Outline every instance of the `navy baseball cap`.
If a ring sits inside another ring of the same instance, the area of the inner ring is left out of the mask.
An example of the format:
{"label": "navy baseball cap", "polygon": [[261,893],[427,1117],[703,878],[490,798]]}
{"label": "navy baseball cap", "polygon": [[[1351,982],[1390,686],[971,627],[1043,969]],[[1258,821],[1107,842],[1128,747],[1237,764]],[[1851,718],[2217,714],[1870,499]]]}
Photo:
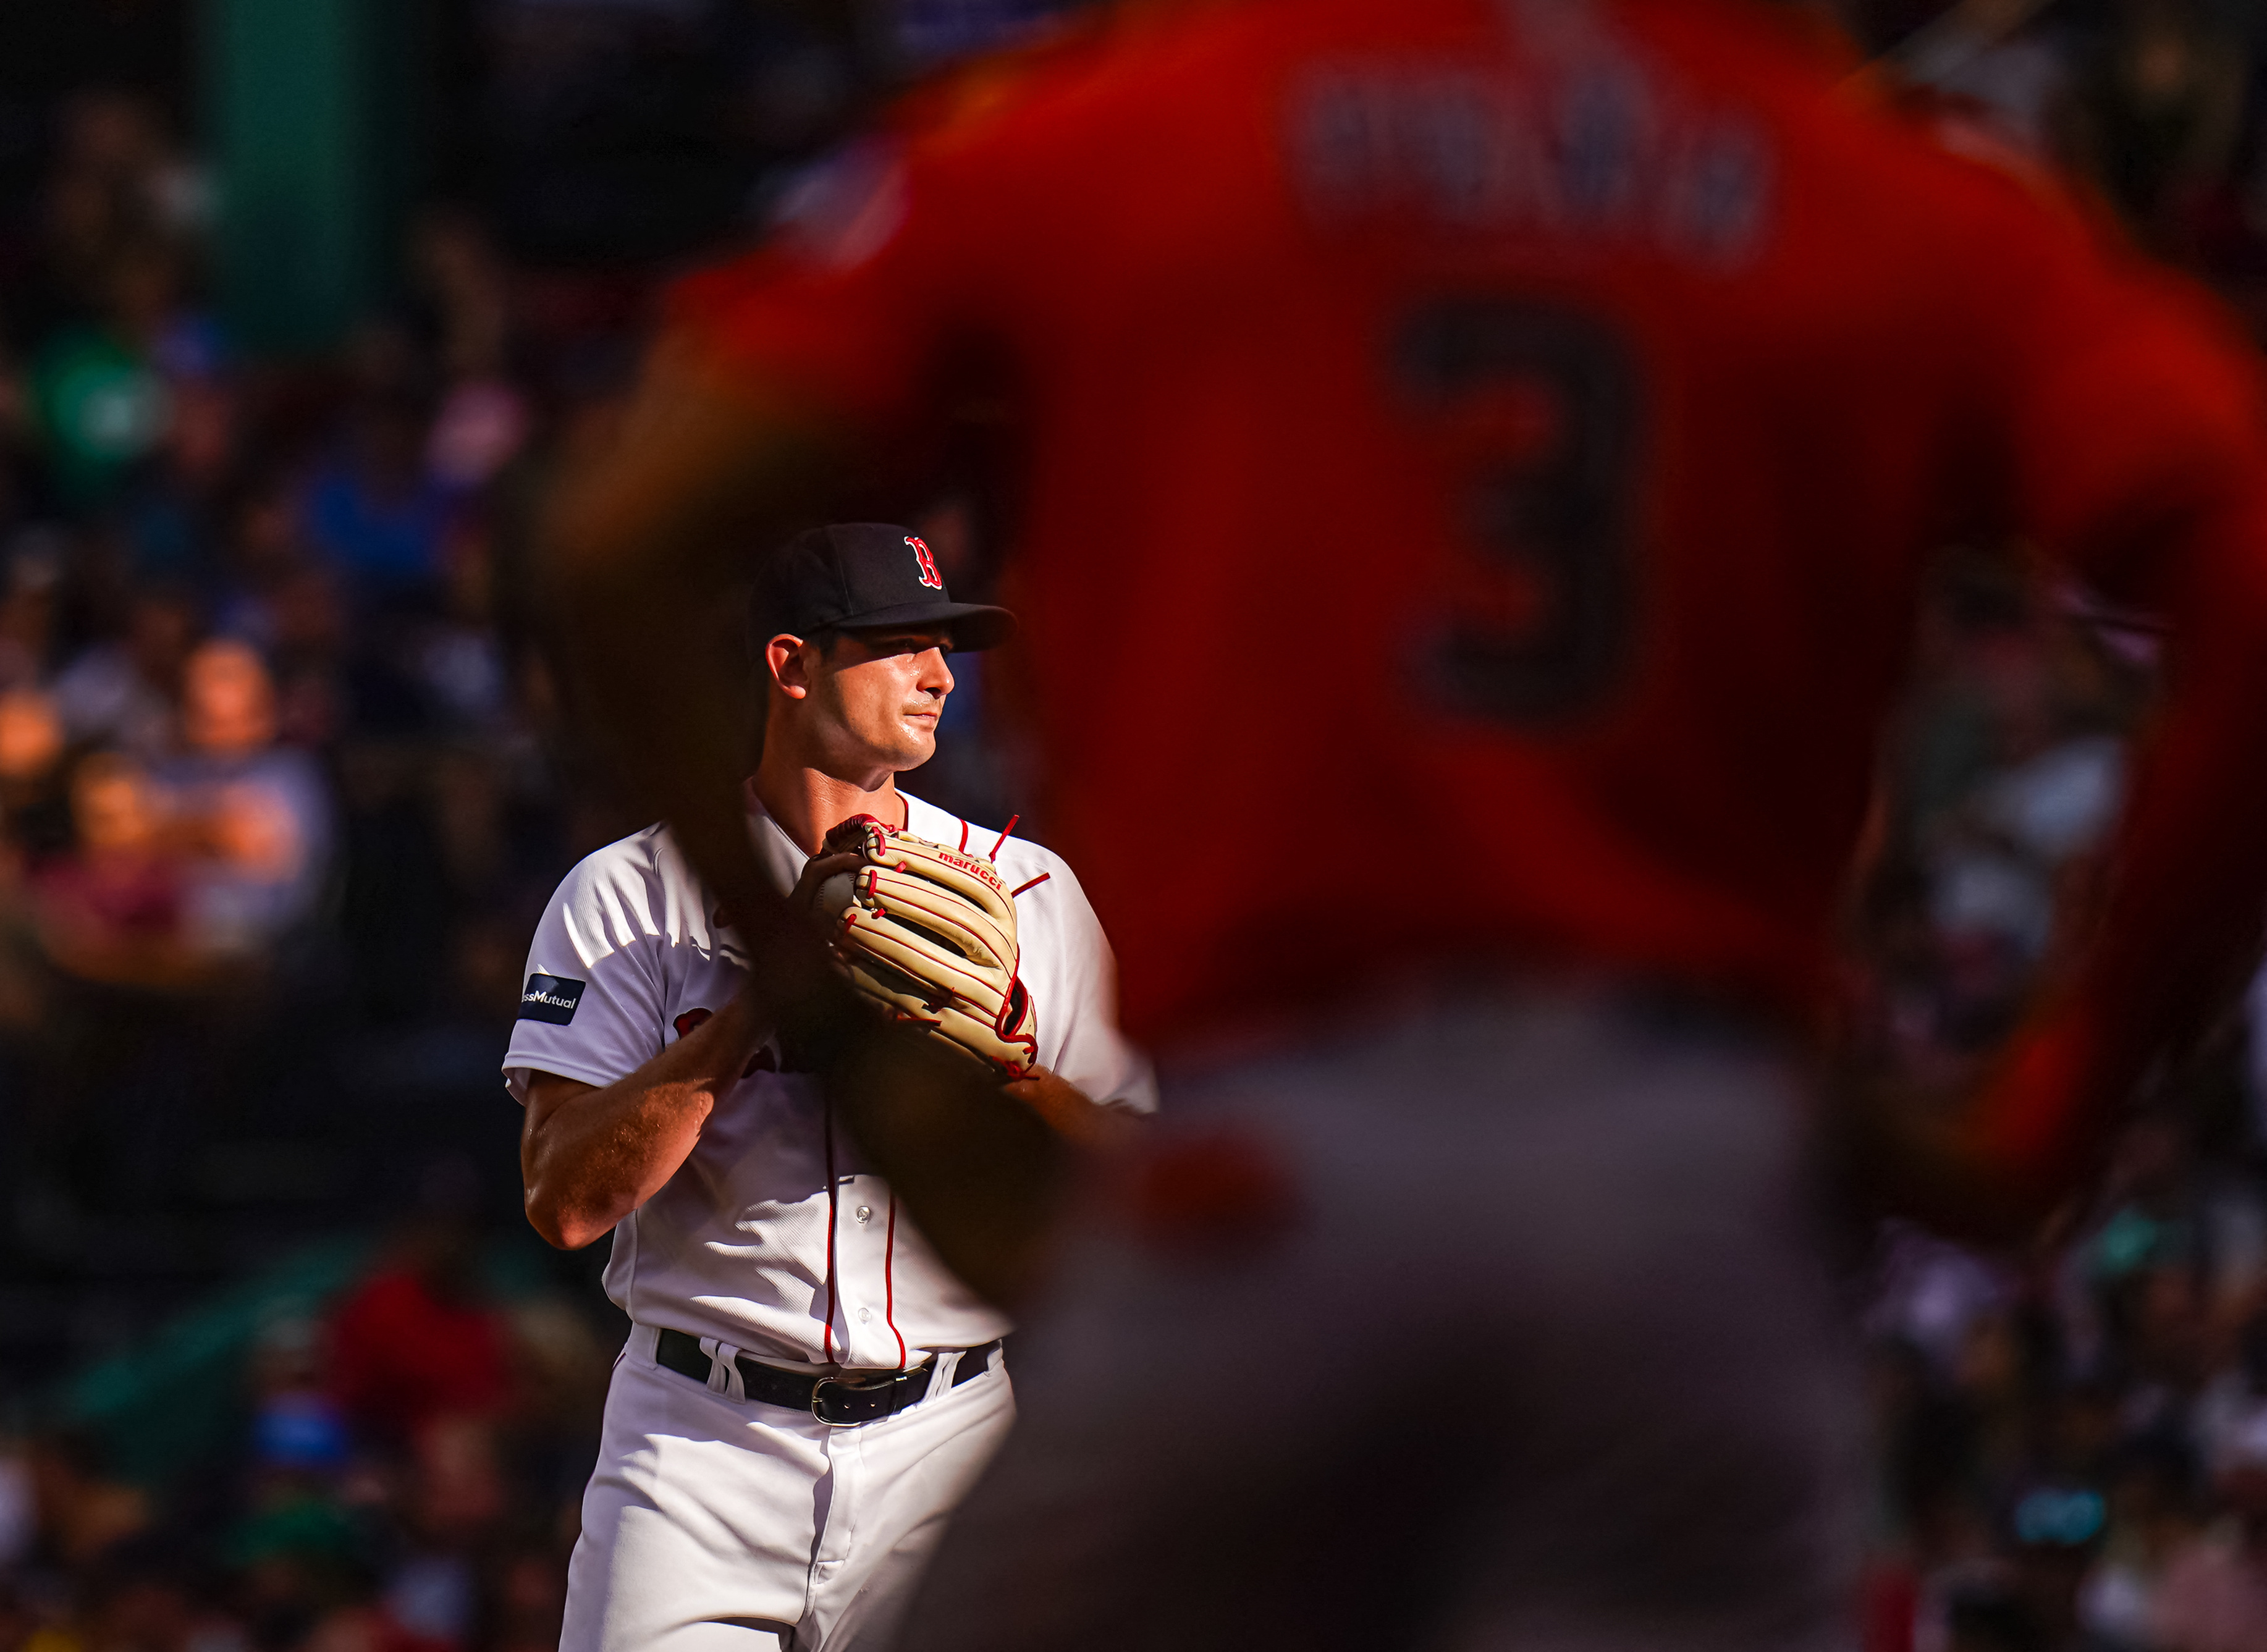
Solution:
{"label": "navy baseball cap", "polygon": [[898,525],[859,523],[826,525],[797,535],[770,559],[759,574],[750,607],[752,646],[759,654],[771,638],[782,633],[802,637],[831,629],[913,628],[947,630],[956,651],[979,651],[1006,642],[1017,628],[1014,613],[998,606],[952,602],[930,549],[921,538]]}

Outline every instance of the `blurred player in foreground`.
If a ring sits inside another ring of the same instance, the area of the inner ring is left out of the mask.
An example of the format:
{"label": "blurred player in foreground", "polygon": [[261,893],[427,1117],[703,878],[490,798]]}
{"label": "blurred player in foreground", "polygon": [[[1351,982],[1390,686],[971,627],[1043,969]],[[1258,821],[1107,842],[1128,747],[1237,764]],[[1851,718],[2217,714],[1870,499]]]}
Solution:
{"label": "blurred player in foreground", "polygon": [[[1015,1410],[1001,1344],[1009,1322],[947,1272],[841,1129],[775,1010],[735,962],[737,945],[666,828],[657,826],[597,852],[569,874],[538,929],[505,1075],[526,1110],[523,1156],[530,1218],[553,1244],[578,1247],[613,1230],[606,1289],[634,1325],[609,1387],[603,1438],[573,1560],[562,1644],[570,1652],[843,1652],[883,1646],[948,1513],[1004,1436]],[[753,611],[767,731],[743,826],[775,885],[801,905],[866,860],[828,833],[853,816],[942,845],[965,866],[1009,880],[1025,1002],[1037,1010],[1029,1072],[1009,1092],[1063,1130],[1081,1129],[1095,1101],[1148,1106],[1151,1080],[1113,1026],[1109,949],[1074,876],[1048,850],[963,821],[898,789],[897,776],[933,754],[935,723],[954,685],[947,653],[993,646],[1014,627],[1004,609],[951,602],[925,544],[899,527],[851,523],[807,532],[771,564]]]}
{"label": "blurred player in foreground", "polygon": [[[821,508],[836,486],[914,485],[957,396],[1005,393],[1027,430],[1019,564],[1056,839],[1076,859],[1121,957],[1125,1021],[1169,1060],[1169,1127],[1078,1220],[1054,1260],[1013,1441],[957,1522],[908,1620],[924,1652],[1184,1648],[1826,1648],[1846,1645],[1860,1450],[1851,1357],[1807,1218],[1809,1094],[1832,923],[1933,547],[2018,535],[2175,629],[2172,680],[2095,933],[1914,1187],[2014,1221],[2080,1179],[2118,1103],[2241,973],[2267,897],[2267,417],[2245,341],[2204,299],[2112,247],[2044,185],[1956,157],[1843,90],[1852,64],[1777,8],[1745,0],[1257,0],[1126,12],[853,151],[772,248],[683,293],[624,450],[563,514],[584,662],[625,754],[730,898],[761,904],[735,815],[726,741],[686,713],[711,695],[685,635],[730,577],[734,533]],[[871,1045],[842,1038],[832,1082],[950,1257],[996,1289],[1011,1248],[979,1221],[986,1164],[915,1107],[878,1105]]]}

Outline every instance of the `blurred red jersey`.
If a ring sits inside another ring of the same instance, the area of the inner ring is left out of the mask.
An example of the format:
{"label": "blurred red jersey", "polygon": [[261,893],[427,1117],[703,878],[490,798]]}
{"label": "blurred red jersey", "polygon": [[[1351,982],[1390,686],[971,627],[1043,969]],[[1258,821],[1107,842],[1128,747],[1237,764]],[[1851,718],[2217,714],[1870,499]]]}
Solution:
{"label": "blurred red jersey", "polygon": [[2241,342],[2205,304],[2009,173],[1954,157],[1836,89],[1844,68],[1740,0],[1253,0],[1101,31],[948,114],[848,156],[774,246],[680,292],[679,335],[740,373],[914,447],[972,361],[1009,364],[1031,429],[1018,590],[1041,709],[1052,838],[1079,869],[1119,951],[1128,1025],[1154,1039],[1321,1002],[1381,979],[1481,966],[1600,969],[1810,1004],[1907,643],[1925,555],[1959,536],[2022,534],[2124,595],[2145,594],[2159,531],[2260,489],[2262,399]]}

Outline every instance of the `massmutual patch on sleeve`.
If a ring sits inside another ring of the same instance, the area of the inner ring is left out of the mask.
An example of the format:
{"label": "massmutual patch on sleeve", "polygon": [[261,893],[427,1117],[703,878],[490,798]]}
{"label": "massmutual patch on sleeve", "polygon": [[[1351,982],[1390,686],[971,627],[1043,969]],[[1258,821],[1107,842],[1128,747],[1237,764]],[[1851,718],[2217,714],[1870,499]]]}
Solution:
{"label": "massmutual patch on sleeve", "polygon": [[585,981],[539,973],[530,975],[521,998],[517,1019],[563,1025],[571,1022],[585,987]]}

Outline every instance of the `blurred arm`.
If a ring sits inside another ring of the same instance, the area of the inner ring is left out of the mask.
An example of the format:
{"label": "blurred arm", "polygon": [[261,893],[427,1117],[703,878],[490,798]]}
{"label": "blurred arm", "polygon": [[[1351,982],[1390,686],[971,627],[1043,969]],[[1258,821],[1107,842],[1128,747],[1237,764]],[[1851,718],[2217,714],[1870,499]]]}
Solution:
{"label": "blurred arm", "polygon": [[1122,1108],[1099,1105],[1072,1083],[1045,1068],[1038,1068],[1026,1078],[1004,1085],[1004,1094],[1028,1107],[1070,1145],[1086,1149],[1105,1149],[1124,1143],[1134,1128],[1131,1115]]}
{"label": "blurred arm", "polygon": [[[822,507],[840,467],[841,442],[808,415],[789,413],[788,400],[758,385],[725,385],[681,343],[664,343],[650,363],[615,449],[586,476],[569,481],[554,505],[550,538],[582,712],[639,799],[655,806],[750,946],[753,972],[792,999],[801,992],[799,980],[768,979],[785,946],[813,959],[816,945],[774,921],[781,902],[767,883],[747,832],[740,788],[745,767],[745,684],[730,668],[716,617],[753,563]],[[789,971],[807,982],[818,971]]]}
{"label": "blurred arm", "polygon": [[2162,702],[2135,755],[2134,782],[2108,860],[2104,896],[2070,926],[2075,943],[2051,971],[2034,1007],[1955,1120],[1916,1125],[1911,1108],[1874,1118],[1872,1173],[1918,1215],[1990,1237],[2021,1236],[2085,1182],[2103,1153],[2114,1122],[2154,1064],[2184,1054],[2255,958],[2267,906],[2267,379],[2241,322],[2203,290],[2146,261],[2037,179],[1971,168],[1974,244],[1991,252],[1963,271],[1970,391],[1985,420],[1962,438],[1984,508],[1976,525],[2034,544],[2117,601],[2159,615],[2170,628]]}
{"label": "blurred arm", "polygon": [[2175,626],[2168,701],[2147,746],[2113,861],[2114,882],[2097,930],[2072,974],[2015,1038],[1973,1120],[1972,1156],[2029,1211],[2043,1211],[2093,1170],[2117,1112],[2155,1061],[2181,1053],[2237,990],[2256,960],[2267,908],[2267,475],[2250,496],[2205,514],[2178,538],[2162,602]]}
{"label": "blurred arm", "polygon": [[532,1074],[527,1084],[521,1155],[526,1212],[531,1223],[549,1245],[569,1251],[591,1244],[659,1191],[691,1153],[719,1096],[739,1077],[768,1033],[745,990],[722,1010],[630,1075],[601,1088],[545,1071]]}

